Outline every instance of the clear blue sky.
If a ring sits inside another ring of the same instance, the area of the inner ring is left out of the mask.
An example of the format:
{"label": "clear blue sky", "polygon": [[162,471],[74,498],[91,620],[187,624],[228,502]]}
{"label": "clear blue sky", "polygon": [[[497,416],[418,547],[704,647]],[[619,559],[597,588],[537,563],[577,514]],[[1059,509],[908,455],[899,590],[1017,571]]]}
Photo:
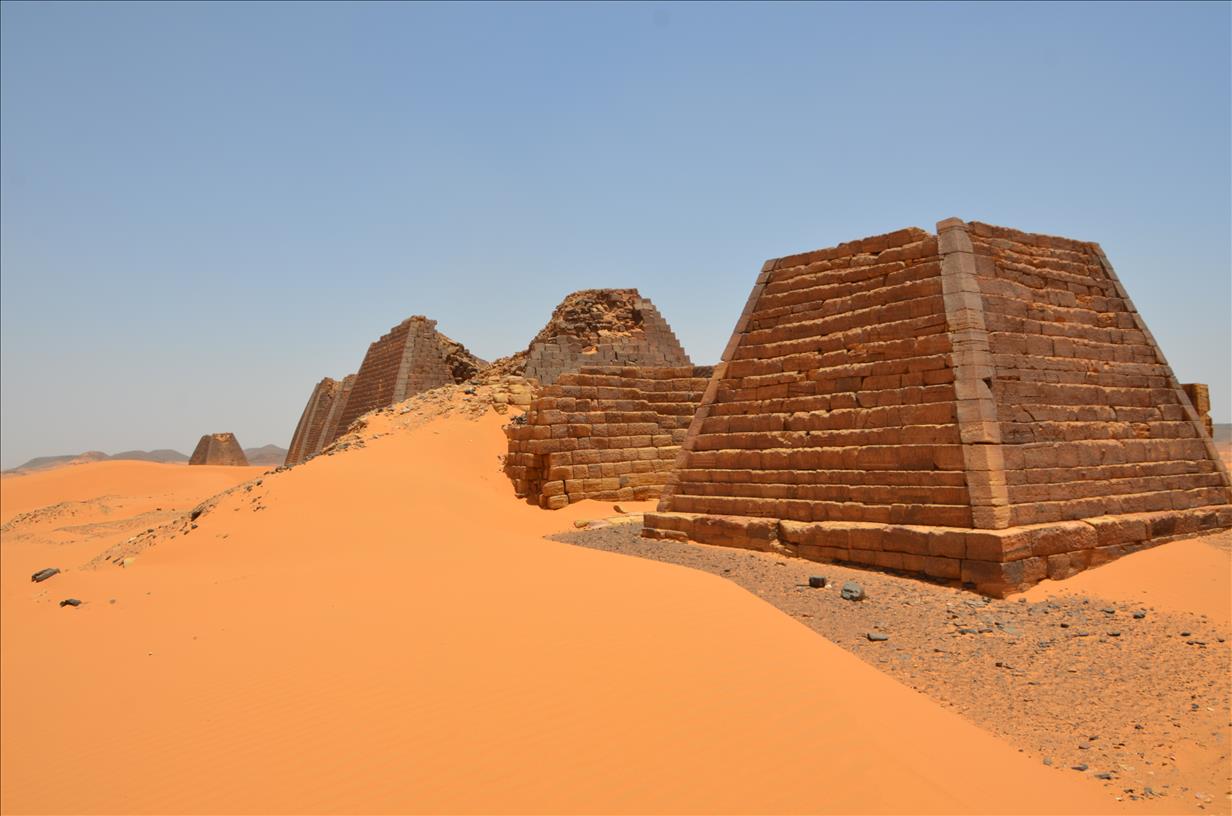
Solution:
{"label": "clear blue sky", "polygon": [[245,446],[287,442],[314,381],[355,371],[369,342],[412,313],[432,315],[443,331],[489,359],[523,348],[566,292],[585,287],[635,286],[657,303],[698,364],[716,360],[764,259],[953,216],[1101,242],[1182,380],[1211,382],[1217,421],[1232,419],[1230,237],[1230,7],[1227,3],[910,5],[502,4],[2,4],[0,451],[6,468],[35,455],[166,446],[189,452],[202,432],[234,431]]}

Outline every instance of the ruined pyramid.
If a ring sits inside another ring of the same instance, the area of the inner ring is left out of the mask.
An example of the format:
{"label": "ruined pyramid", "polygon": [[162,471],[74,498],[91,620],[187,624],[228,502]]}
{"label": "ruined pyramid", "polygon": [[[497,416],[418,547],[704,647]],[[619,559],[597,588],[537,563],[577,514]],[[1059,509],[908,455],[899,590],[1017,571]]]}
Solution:
{"label": "ruined pyramid", "polygon": [[1061,578],[1163,540],[1232,526],[1232,483],[1200,418],[1098,245],[947,218],[933,234],[913,228],[766,262],[689,429],[657,513],[647,514],[644,535],[771,550],[959,580],[986,594],[1002,595],[1048,577]]}
{"label": "ruined pyramid", "polygon": [[692,366],[689,358],[668,324],[651,301],[641,296],[637,289],[582,289],[567,295],[555,309],[548,322],[533,339],[526,350],[494,362],[491,372],[495,374],[522,376],[535,380],[542,386],[552,385],[561,374],[576,372],[585,367],[637,366],[642,367],[671,367]]}

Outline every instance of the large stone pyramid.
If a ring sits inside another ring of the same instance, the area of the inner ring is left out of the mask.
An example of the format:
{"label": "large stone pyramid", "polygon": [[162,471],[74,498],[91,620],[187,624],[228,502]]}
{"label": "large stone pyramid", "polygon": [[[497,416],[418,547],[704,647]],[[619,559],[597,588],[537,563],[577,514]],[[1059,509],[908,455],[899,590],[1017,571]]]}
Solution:
{"label": "large stone pyramid", "polygon": [[766,263],[695,415],[657,513],[647,515],[645,535],[785,551],[809,558],[873,565],[961,581],[998,596],[1048,577],[1059,578],[1168,538],[1232,526],[1232,483],[1199,417],[1098,245],[947,218],[935,235],[913,228]]}
{"label": "large stone pyramid", "polygon": [[202,436],[189,460],[188,465],[213,465],[248,466],[248,461],[234,434],[229,433],[221,433],[209,434]]}

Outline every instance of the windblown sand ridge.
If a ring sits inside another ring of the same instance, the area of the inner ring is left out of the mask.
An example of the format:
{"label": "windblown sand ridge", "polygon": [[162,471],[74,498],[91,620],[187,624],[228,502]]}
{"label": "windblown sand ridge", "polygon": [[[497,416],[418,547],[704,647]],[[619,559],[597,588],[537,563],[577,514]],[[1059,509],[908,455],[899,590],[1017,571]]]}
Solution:
{"label": "windblown sand ridge", "polygon": [[[586,550],[542,539],[597,509],[585,502],[551,515],[513,499],[499,466],[504,418],[490,413],[473,422],[460,414],[406,432],[388,433],[398,414],[372,417],[365,446],[262,479],[262,485],[229,493],[190,530],[147,550],[127,569],[74,570],[32,585],[5,536],[1,632],[3,636],[0,740],[4,812],[442,812],[1107,812],[1117,806],[1090,783],[1058,774],[861,662],[727,581],[686,569]],[[86,601],[78,609],[60,609],[55,601],[71,595]],[[73,497],[41,486],[46,503]]]}

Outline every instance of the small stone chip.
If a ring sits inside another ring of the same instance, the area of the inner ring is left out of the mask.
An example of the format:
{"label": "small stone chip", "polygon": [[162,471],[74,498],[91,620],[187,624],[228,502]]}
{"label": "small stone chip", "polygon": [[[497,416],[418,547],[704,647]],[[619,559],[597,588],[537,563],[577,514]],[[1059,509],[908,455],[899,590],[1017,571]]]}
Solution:
{"label": "small stone chip", "polygon": [[889,637],[887,634],[872,632],[866,634],[867,640],[875,642],[888,641]]}
{"label": "small stone chip", "polygon": [[68,606],[75,607],[80,606],[82,602],[78,599],[74,598],[69,598],[60,601],[58,606],[63,607]]}
{"label": "small stone chip", "polygon": [[827,582],[825,576],[818,576],[814,575],[809,577],[808,582],[809,587],[814,588],[824,588]]}

